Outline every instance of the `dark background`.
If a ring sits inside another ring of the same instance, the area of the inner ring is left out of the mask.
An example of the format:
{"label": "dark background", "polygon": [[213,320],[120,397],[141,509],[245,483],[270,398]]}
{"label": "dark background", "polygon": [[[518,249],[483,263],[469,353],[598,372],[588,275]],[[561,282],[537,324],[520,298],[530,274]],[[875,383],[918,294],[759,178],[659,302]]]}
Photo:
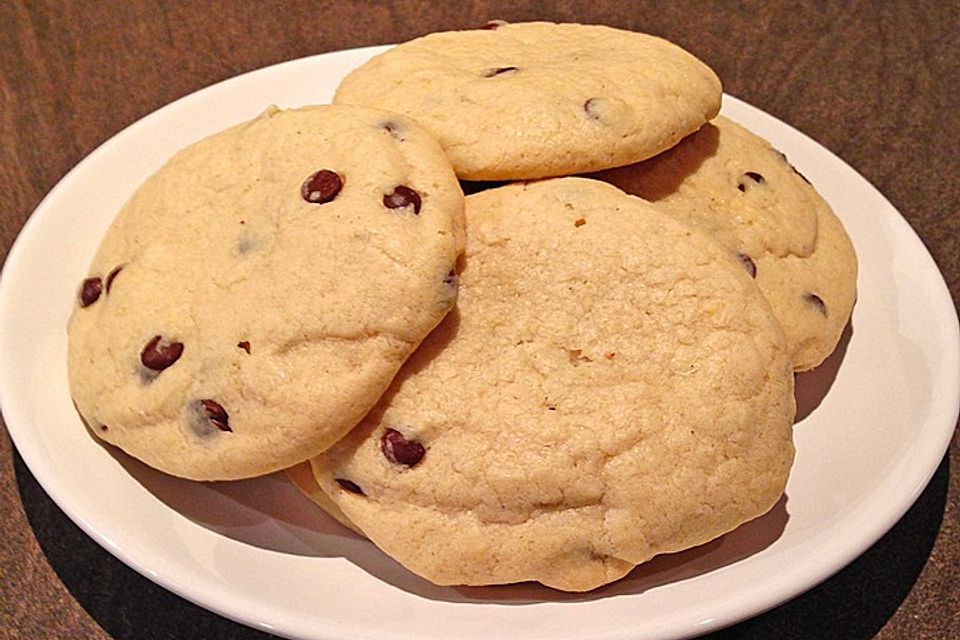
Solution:
{"label": "dark background", "polygon": [[[402,41],[433,31],[472,27],[493,19],[597,22],[667,37],[710,64],[724,81],[725,90],[802,130],[848,162],[885,194],[918,232],[943,272],[955,302],[960,294],[960,163],[960,90],[960,4],[932,2],[815,3],[739,2],[417,2],[30,2],[0,1],[0,260],[4,259],[18,231],[40,200],[74,164],[124,127],[170,101],[225,78],[274,63],[338,49]],[[0,638],[239,639],[268,637],[193,606],[137,575],[91,541],[50,501],[20,459],[4,429],[0,440]],[[785,638],[960,638],[960,449],[956,439],[920,500],[890,532],[850,566],[812,591],[770,612],[710,637],[715,640]]]}

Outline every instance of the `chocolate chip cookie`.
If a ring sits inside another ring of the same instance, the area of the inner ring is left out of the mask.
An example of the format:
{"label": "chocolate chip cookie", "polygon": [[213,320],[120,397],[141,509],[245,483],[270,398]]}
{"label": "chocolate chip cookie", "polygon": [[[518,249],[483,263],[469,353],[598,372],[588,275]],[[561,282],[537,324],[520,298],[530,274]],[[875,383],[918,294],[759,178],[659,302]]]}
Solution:
{"label": "chocolate chip cookie", "polygon": [[408,361],[375,409],[339,443],[311,460],[318,483],[349,522],[407,568],[437,584],[485,585],[534,580],[560,590],[583,591],[614,581],[654,556],[704,543],[767,511],[781,496],[792,461],[793,376],[783,332],[758,288],[735,257],[708,235],[657,211],[652,205],[601,182],[579,178],[562,178],[492,189],[467,197],[467,237],[458,304]]}
{"label": "chocolate chip cookie", "polygon": [[816,367],[834,350],[849,319],[856,296],[857,261],[854,248],[839,219],[810,183],[770,143],[728,119],[720,116],[670,150],[645,162],[594,174],[630,193],[654,202],[670,214],[708,230],[731,250],[740,260],[766,296],[785,331],[795,370],[802,371]]}
{"label": "chocolate chip cookie", "polygon": [[418,120],[439,139],[461,178],[471,180],[504,180],[538,178],[592,171],[639,161],[665,150],[715,116],[720,106],[721,84],[711,69],[680,47],[656,37],[603,26],[538,22],[495,25],[491,28],[431,34],[400,45],[360,66],[345,78],[335,94],[335,103],[368,105],[397,111]]}
{"label": "chocolate chip cookie", "polygon": [[150,465],[174,475],[205,481],[257,476],[296,464],[332,445],[372,407],[409,354],[452,308],[458,291],[451,274],[463,242],[463,196],[448,160],[431,136],[407,118],[365,107],[324,106],[285,111],[271,109],[257,119],[209,137],[183,150],[144,183],[116,217],[80,287],[69,327],[69,372],[72,397],[92,432]]}

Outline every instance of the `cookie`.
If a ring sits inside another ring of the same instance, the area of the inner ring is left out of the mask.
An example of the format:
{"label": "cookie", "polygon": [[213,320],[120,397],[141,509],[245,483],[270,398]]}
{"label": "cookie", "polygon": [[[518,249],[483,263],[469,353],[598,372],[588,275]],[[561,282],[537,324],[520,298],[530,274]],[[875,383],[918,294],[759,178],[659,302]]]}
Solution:
{"label": "cookie", "polygon": [[849,319],[856,296],[857,260],[853,245],[836,215],[808,181],[791,166],[785,156],[763,139],[726,118],[720,116],[674,148],[643,163],[593,174],[633,194],[654,202],[673,215],[710,231],[738,256],[766,296],[785,331],[795,370],[802,371],[816,367],[834,350]]}
{"label": "cookie", "polygon": [[767,511],[781,497],[792,461],[793,378],[782,330],[759,291],[738,261],[712,238],[599,181],[562,178],[490,189],[467,198],[467,237],[457,306],[412,355],[380,402],[346,438],[311,460],[318,483],[349,520],[382,549],[412,571],[437,584],[487,585],[534,580],[558,589],[582,592],[618,579],[651,557],[704,543]]}
{"label": "cookie", "polygon": [[372,109],[324,106],[286,111],[271,109],[257,119],[209,137],[180,152],[142,185],[117,216],[106,235],[81,286],[69,326],[69,379],[74,402],[93,433],[154,467],[174,475],[203,481],[255,476],[291,466],[332,445],[371,408],[409,354],[455,304],[456,289],[450,275],[463,246],[463,196],[448,160],[432,137],[409,119]]}
{"label": "cookie", "polygon": [[400,45],[368,61],[345,78],[335,94],[334,102],[373,106],[403,113],[419,121],[437,137],[451,158],[458,176],[470,180],[513,180],[565,175],[623,165],[650,157],[670,147],[718,113],[721,99],[721,83],[712,70],[688,52],[660,38],[603,26],[538,22],[496,25],[491,29],[434,33]]}

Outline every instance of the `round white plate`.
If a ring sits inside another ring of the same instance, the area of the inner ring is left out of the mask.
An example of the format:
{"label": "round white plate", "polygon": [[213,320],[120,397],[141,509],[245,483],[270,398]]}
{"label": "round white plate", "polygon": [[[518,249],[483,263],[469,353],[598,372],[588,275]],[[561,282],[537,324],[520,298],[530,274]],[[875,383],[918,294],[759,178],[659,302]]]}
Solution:
{"label": "round white plate", "polygon": [[814,372],[799,376],[800,420],[796,428],[797,460],[783,500],[767,515],[704,547],[654,560],[613,585],[585,595],[563,594],[530,584],[488,588],[440,588],[415,577],[366,542],[328,519],[280,475],[233,483],[200,484],[167,477],[93,441],[72,406],[66,376],[66,326],[77,288],[110,221],[136,187],[178,149],[204,136],[255,116],[270,104],[288,107],[329,101],[342,75],[384,48],[368,48],[310,57],[249,73],[192,94],[140,120],[101,146],[67,175],[37,208],[9,254],[0,284],[0,399],[8,428],[25,462],[50,496],[91,537],[130,566],[165,587],[224,616],[281,635],[300,638],[672,638],[702,633],[759,613],[815,585],[854,559],[893,525],[921,493],[946,450],[957,417],[960,382],[960,335],[954,306],[937,267],[915,234],[888,201],[850,167],[802,134],[747,104],[726,96],[724,113],[772,141],[820,190],[847,226],[860,259],[859,298],[850,329],[835,356]]}

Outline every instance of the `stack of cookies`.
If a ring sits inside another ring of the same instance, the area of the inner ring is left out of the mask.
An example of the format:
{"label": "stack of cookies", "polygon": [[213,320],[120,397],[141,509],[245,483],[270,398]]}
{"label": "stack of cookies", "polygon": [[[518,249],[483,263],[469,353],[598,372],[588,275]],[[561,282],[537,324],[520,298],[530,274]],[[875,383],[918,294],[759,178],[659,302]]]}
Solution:
{"label": "stack of cookies", "polygon": [[[411,570],[437,584],[489,585],[533,580],[561,590],[586,591],[618,579],[651,557],[705,543],[768,511],[782,495],[793,459],[794,372],[814,368],[834,350],[855,299],[856,257],[841,224],[805,179],[768,143],[719,115],[722,85],[707,65],[662,39],[600,26],[493,22],[478,30],[433,34],[395,47],[347,75],[331,104],[266,114],[184,149],[145,183],[119,213],[81,286],[69,330],[69,372],[73,398],[91,433],[164,472],[201,481],[246,478],[284,469],[323,508]],[[610,57],[632,63],[611,69]]]}

